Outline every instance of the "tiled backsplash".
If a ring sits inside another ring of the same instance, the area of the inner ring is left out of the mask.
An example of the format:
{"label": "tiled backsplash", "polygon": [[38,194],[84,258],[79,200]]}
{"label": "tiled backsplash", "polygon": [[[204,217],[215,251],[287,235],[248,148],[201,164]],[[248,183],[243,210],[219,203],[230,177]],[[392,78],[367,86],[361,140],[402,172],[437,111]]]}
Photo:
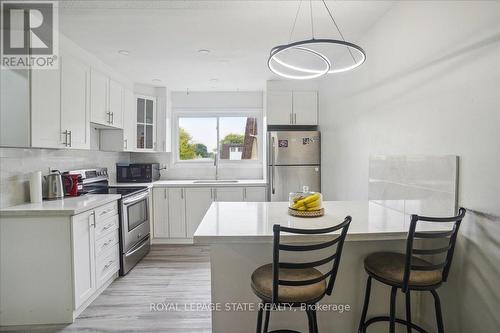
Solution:
{"label": "tiled backsplash", "polygon": [[48,174],[49,168],[56,169],[63,171],[73,169],[96,167],[107,167],[110,174],[110,179],[115,180],[115,163],[120,162],[128,162],[130,157],[129,153],[108,152],[81,150],[28,149],[14,148],[0,148],[0,207],[5,207],[23,203],[29,201],[29,176],[31,172],[41,170],[43,175]]}
{"label": "tiled backsplash", "polygon": [[457,201],[458,157],[453,155],[441,156],[436,156],[372,155],[369,162],[369,199],[380,201],[385,205],[409,214],[415,214],[437,216],[449,216],[454,214]]}

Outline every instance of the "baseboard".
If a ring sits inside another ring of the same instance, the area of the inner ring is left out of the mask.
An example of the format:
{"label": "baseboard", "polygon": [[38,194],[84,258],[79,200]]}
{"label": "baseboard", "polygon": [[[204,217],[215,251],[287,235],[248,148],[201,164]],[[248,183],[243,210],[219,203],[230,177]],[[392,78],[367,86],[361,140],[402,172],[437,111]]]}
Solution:
{"label": "baseboard", "polygon": [[193,244],[193,239],[191,238],[153,238],[151,242],[151,244]]}

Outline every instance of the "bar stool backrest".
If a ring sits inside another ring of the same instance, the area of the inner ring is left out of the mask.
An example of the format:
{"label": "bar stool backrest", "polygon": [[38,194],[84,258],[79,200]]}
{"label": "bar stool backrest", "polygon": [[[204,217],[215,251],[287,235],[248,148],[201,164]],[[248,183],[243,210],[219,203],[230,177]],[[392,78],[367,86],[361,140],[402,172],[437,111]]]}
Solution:
{"label": "bar stool backrest", "polygon": [[[405,269],[403,279],[403,292],[407,292],[410,275],[412,271],[425,271],[442,270],[442,278],[441,283],[446,281],[449,273],[459,228],[462,220],[466,212],[466,208],[460,208],[457,216],[449,217],[429,217],[416,215],[412,215],[406,246],[406,254]],[[420,232],[416,231],[417,225],[419,221],[425,222],[448,223],[453,222],[452,230],[441,232]],[[437,255],[446,253],[444,261],[430,265],[414,265],[411,258],[415,255]],[[414,247],[415,239],[431,239],[436,240],[440,239],[446,241],[447,245],[443,247],[429,249],[417,248]]]}
{"label": "bar stool backrest", "polygon": [[[303,229],[284,227],[277,224],[273,226],[273,264],[272,262],[273,276],[272,301],[276,305],[278,302],[278,295],[279,285],[296,286],[300,286],[311,285],[322,281],[329,277],[325,294],[331,295],[336,277],[340,261],[343,246],[352,217],[347,216],[343,222],[337,225],[328,228],[316,229]],[[280,239],[280,233],[285,232],[295,234],[324,234],[331,233],[338,230],[342,231],[333,239],[323,243],[306,245],[295,245],[281,244]],[[313,279],[297,281],[281,280],[279,276],[279,268],[294,269],[299,269],[312,268],[328,264],[332,263],[332,268],[325,273],[318,277]],[[333,254],[323,259],[317,261],[296,263],[280,261],[280,251],[290,251],[294,252],[298,251],[302,252],[319,250],[335,246],[337,247],[333,250]]]}

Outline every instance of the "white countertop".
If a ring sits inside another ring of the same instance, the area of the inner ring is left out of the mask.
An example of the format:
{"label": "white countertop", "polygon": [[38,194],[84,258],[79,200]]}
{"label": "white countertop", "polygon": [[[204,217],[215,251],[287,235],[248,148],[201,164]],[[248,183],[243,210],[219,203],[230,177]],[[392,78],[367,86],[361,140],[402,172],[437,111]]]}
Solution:
{"label": "white countertop", "polygon": [[[213,202],[194,235],[194,242],[203,244],[220,243],[226,243],[271,242],[273,235],[272,228],[275,223],[294,228],[325,228],[341,223],[348,214],[353,218],[348,233],[347,240],[375,240],[406,239],[411,216],[394,209],[383,206],[378,203],[366,201],[324,201],[325,215],[321,217],[311,218],[301,218],[289,216],[287,212],[288,202]],[[318,241],[329,239],[328,235],[288,235],[281,236],[289,242],[298,242],[309,241],[313,238]],[[449,223],[433,223],[419,222],[417,230],[422,231],[440,231],[449,230]],[[389,202],[390,206],[399,206],[394,202]]]}
{"label": "white countertop", "polygon": [[28,203],[10,207],[0,209],[0,216],[31,216],[35,215],[40,216],[56,216],[74,215],[93,209],[97,207],[120,199],[122,195],[114,194],[88,194],[83,196],[66,198],[57,200],[43,201],[40,203]]}
{"label": "white countertop", "polygon": [[247,180],[238,180],[235,182],[228,182],[212,180],[202,180],[201,179],[202,183],[198,182],[201,180],[160,180],[148,183],[110,183],[109,186],[138,186],[159,187],[223,187],[256,186],[266,186],[268,181],[261,179],[249,179]]}

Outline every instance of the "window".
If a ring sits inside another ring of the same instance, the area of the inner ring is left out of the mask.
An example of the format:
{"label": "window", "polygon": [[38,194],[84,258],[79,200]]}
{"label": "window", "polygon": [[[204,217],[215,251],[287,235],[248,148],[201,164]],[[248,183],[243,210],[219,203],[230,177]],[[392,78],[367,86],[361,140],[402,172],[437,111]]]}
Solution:
{"label": "window", "polygon": [[178,161],[186,161],[213,162],[216,157],[220,162],[228,161],[259,160],[258,141],[258,122],[259,118],[255,115],[247,116],[240,115],[232,116],[200,116],[188,114],[186,115],[179,115],[177,119],[177,141]]}

